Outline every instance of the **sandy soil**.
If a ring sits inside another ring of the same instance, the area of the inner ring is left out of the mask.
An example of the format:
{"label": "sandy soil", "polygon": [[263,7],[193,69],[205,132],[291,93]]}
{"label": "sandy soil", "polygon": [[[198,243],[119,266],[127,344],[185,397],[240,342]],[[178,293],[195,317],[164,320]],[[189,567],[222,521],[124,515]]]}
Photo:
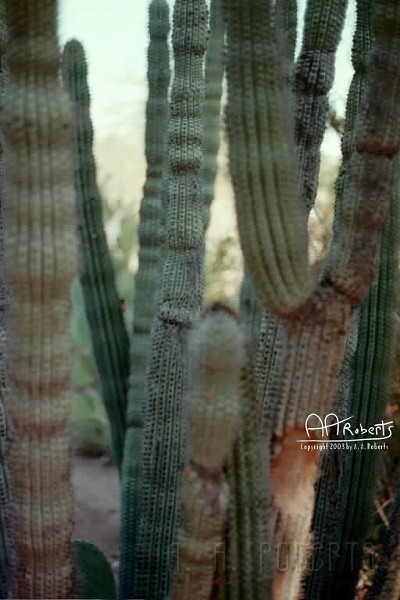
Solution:
{"label": "sandy soil", "polygon": [[99,546],[112,564],[114,572],[117,572],[119,548],[119,480],[117,467],[103,458],[90,458],[75,456],[74,459],[72,476],[75,493],[75,524],[74,537],[87,539]]}

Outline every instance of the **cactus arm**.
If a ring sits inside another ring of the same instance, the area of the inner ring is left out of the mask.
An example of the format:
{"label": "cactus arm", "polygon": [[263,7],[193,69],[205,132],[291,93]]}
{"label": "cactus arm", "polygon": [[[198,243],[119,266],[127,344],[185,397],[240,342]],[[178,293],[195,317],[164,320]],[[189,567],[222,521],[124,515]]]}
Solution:
{"label": "cactus arm", "polygon": [[131,367],[128,391],[127,422],[121,492],[121,542],[119,583],[120,597],[125,598],[132,597],[134,553],[138,528],[138,522],[141,487],[141,466],[140,455],[142,439],[143,417],[143,406],[145,399],[146,368],[151,344],[150,331],[156,308],[155,300],[158,277],[161,240],[161,186],[165,149],[165,142],[168,111],[168,90],[170,75],[168,37],[170,27],[169,22],[169,8],[166,0],[153,0],[149,7],[149,27],[150,41],[148,51],[148,76],[149,94],[146,109],[146,145],[147,172],[143,198],[141,203],[138,233],[139,241],[139,262],[135,280],[133,331],[130,354]]}
{"label": "cactus arm", "polygon": [[[296,190],[296,159],[294,150],[293,123],[291,118],[289,84],[281,75],[282,60],[273,28],[270,3],[258,0],[243,3],[238,0],[227,0],[227,68],[228,90],[227,121],[231,172],[235,194],[235,200],[240,241],[245,259],[261,302],[266,308],[279,314],[289,313],[295,307],[305,302],[314,286],[307,260],[307,242],[306,215],[298,205]],[[284,198],[285,209],[280,205]]]}
{"label": "cactus arm", "polygon": [[240,380],[245,354],[243,333],[235,316],[225,305],[215,304],[209,308],[190,334],[188,344],[188,354],[190,366],[190,385],[185,408],[189,449],[181,486],[183,525],[178,535],[179,556],[175,569],[172,588],[171,600],[210,599],[215,568],[216,550],[222,544],[229,493],[229,488],[223,469],[239,427],[241,411],[241,391]]}
{"label": "cactus arm", "polygon": [[71,40],[66,44],[63,54],[63,79],[74,109],[73,136],[75,151],[75,186],[77,197],[77,211],[81,258],[80,263],[80,277],[83,293],[86,313],[90,327],[93,352],[101,384],[103,400],[110,423],[113,450],[117,465],[121,470],[125,431],[126,394],[129,363],[129,342],[120,306],[120,302],[116,287],[114,269],[107,243],[103,223],[101,198],[97,187],[95,165],[92,148],[93,142],[93,130],[90,117],[90,98],[87,81],[87,66],[83,46],[76,40]]}
{"label": "cactus arm", "polygon": [[327,0],[323,2],[316,0],[310,0],[307,4],[302,47],[296,65],[294,75],[294,86],[296,110],[295,125],[295,139],[298,150],[299,160],[300,182],[301,188],[299,196],[308,213],[314,204],[317,189],[320,158],[320,148],[325,131],[328,112],[328,102],[327,95],[333,83],[334,77],[335,55],[343,27],[347,4],[347,0]]}
{"label": "cactus arm", "polygon": [[210,7],[210,32],[207,47],[205,63],[205,98],[203,116],[203,123],[204,139],[203,146],[202,181],[205,229],[207,229],[210,218],[210,209],[214,194],[214,184],[217,171],[217,158],[220,142],[220,117],[223,75],[224,71],[224,42],[225,24],[223,12],[223,0],[211,0]]}
{"label": "cactus arm", "polygon": [[207,26],[207,6],[203,0],[177,0],[174,7],[173,45],[175,60],[175,72],[171,94],[168,146],[169,170],[164,182],[166,203],[165,240],[165,258],[163,262],[157,302],[157,314],[153,327],[147,385],[145,424],[143,438],[143,477],[140,526],[136,549],[135,572],[135,595],[154,599],[165,598],[169,585],[171,546],[175,539],[178,514],[177,494],[183,457],[182,450],[181,410],[186,374],[184,342],[188,328],[200,312],[204,281],[203,262],[204,228],[202,200],[200,183],[202,106],[204,98],[203,61],[206,46]]}
{"label": "cactus arm", "polygon": [[76,265],[75,200],[69,130],[71,115],[69,101],[60,84],[56,27],[57,7],[54,0],[35,0],[31,2],[7,0],[5,5],[9,39],[7,56],[8,72],[5,95],[3,121],[6,182],[5,187],[5,251],[7,275],[11,291],[7,345],[9,391],[6,406],[10,430],[8,459],[12,500],[11,511],[15,562],[11,595],[16,598],[73,598],[73,568],[70,543],[73,525],[73,509],[68,431],[68,420],[71,404],[71,377],[70,289]]}

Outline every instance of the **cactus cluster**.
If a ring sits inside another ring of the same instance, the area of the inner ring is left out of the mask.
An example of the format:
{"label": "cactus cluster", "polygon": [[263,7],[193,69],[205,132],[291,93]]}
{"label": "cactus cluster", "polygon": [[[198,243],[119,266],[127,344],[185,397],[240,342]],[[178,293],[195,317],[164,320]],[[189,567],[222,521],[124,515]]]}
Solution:
{"label": "cactus cluster", "polygon": [[[139,253],[132,338],[126,332],[102,219],[101,197],[96,186],[87,66],[82,45],[74,39],[64,47],[61,86],[55,0],[6,0],[0,3],[0,100],[3,136],[0,157],[0,492],[0,593],[1,597],[51,598],[116,598],[112,569],[99,549],[82,539],[71,542],[73,509],[68,428],[71,394],[70,287],[76,272],[76,234],[80,241],[79,272],[105,404],[110,421],[114,453],[120,470],[122,496],[119,598],[240,600],[353,598],[362,553],[348,554],[354,543],[361,547],[370,510],[374,463],[363,453],[338,451],[321,457],[318,445],[309,453],[299,448],[308,414],[352,413],[361,423],[381,418],[388,387],[397,266],[400,123],[400,7],[397,0],[358,0],[353,54],[354,76],[348,98],[342,165],[337,182],[333,242],[317,280],[311,271],[307,254],[307,219],[317,190],[320,147],[328,109],[327,95],[333,80],[335,54],[347,9],[345,0],[308,1],[303,41],[295,64],[297,12],[294,0],[211,0],[209,21],[206,0],[175,0],[173,22],[174,76],[169,100],[168,3],[164,0],[149,2],[148,99],[146,113],[147,176],[140,210]],[[245,261],[239,316],[221,302],[203,311],[205,231],[208,225],[219,140],[220,103],[224,68],[228,86],[226,120],[239,235]],[[375,580],[367,598],[384,600],[398,597],[398,496]],[[327,568],[325,547],[334,542],[341,552]],[[4,6],[7,28],[7,76],[4,96]],[[313,431],[309,440],[318,442],[323,434]],[[312,544],[323,544],[312,557]],[[322,569],[311,568],[322,559]]]}

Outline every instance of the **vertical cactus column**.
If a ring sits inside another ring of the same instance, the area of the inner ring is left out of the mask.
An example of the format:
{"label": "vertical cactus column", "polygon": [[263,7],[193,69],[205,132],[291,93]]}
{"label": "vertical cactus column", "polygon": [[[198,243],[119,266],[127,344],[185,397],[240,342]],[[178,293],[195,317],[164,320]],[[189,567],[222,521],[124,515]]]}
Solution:
{"label": "vertical cactus column", "polygon": [[129,340],[125,325],[116,284],[114,267],[108,246],[103,222],[102,203],[96,180],[96,168],[93,153],[93,129],[90,116],[90,97],[87,80],[87,65],[84,50],[79,41],[71,40],[66,44],[63,54],[63,79],[72,103],[74,115],[72,133],[74,150],[75,176],[75,186],[77,198],[77,216],[80,246],[79,274],[82,288],[86,313],[90,327],[93,352],[100,380],[103,400],[110,423],[113,451],[117,465],[121,470],[124,446],[127,384],[129,372]]}
{"label": "vertical cactus column", "polygon": [[76,263],[75,200],[69,129],[71,118],[69,100],[61,88],[56,28],[57,8],[56,0],[6,0],[6,17],[9,37],[7,57],[9,70],[5,96],[3,122],[5,161],[5,245],[6,269],[11,291],[7,353],[9,390],[6,407],[10,428],[8,459],[12,500],[11,511],[15,560],[11,596],[18,598],[71,598],[74,594],[70,538],[73,525],[73,508],[70,472],[68,421],[71,403],[70,376],[71,372],[70,289]]}
{"label": "vertical cactus column", "polygon": [[[11,560],[9,506],[9,494],[8,471],[5,459],[7,448],[7,427],[5,411],[5,405],[7,389],[6,376],[6,348],[7,328],[6,317],[9,306],[10,296],[5,271],[4,242],[4,207],[5,191],[4,168],[4,155],[3,140],[1,140],[0,153],[0,531],[0,597],[8,597],[10,588],[11,574]],[[6,50],[7,31],[5,17],[5,1],[1,0],[0,5],[0,111],[4,110],[4,99],[6,76],[5,54]]]}
{"label": "vertical cactus column", "polygon": [[199,179],[202,153],[202,109],[204,98],[203,60],[206,47],[207,31],[207,7],[204,0],[177,0],[174,9],[173,45],[175,60],[175,73],[172,87],[168,136],[168,172],[164,181],[166,214],[165,225],[165,258],[163,263],[157,303],[157,315],[153,328],[147,386],[143,451],[143,476],[140,525],[136,551],[135,570],[135,596],[156,600],[165,598],[168,591],[171,568],[171,552],[177,528],[180,469],[183,459],[182,451],[183,435],[181,423],[182,400],[186,385],[185,342],[187,331],[200,312],[204,279],[203,268],[204,225],[201,188]]}
{"label": "vertical cactus column", "polygon": [[296,65],[294,75],[294,84],[296,111],[295,124],[295,138],[298,150],[301,188],[300,198],[308,213],[314,204],[317,190],[320,159],[320,148],[325,131],[328,112],[328,100],[327,95],[333,83],[335,71],[335,62],[336,50],[339,43],[344,21],[347,4],[347,0],[311,0],[307,3],[302,46]]}
{"label": "vertical cactus column", "polygon": [[229,487],[223,469],[229,455],[241,421],[241,373],[245,359],[244,335],[236,316],[225,305],[215,304],[208,309],[190,334],[188,344],[188,352],[190,364],[190,384],[185,408],[188,438],[188,454],[183,474],[181,492],[183,525],[177,537],[178,557],[172,585],[171,600],[209,600],[211,594],[218,548],[223,545],[225,521],[229,498]]}
{"label": "vertical cactus column", "polygon": [[214,194],[214,184],[217,171],[217,158],[220,142],[220,119],[222,88],[222,82],[224,70],[224,44],[225,22],[223,12],[223,0],[211,0],[210,7],[210,29],[205,62],[205,97],[203,119],[204,134],[203,153],[203,160],[201,174],[202,178],[205,228],[207,229],[210,218],[210,209]]}
{"label": "vertical cactus column", "polygon": [[138,232],[139,242],[139,262],[135,280],[133,331],[130,353],[130,371],[126,420],[127,424],[121,490],[121,545],[119,579],[120,597],[125,598],[132,596],[134,554],[139,521],[139,506],[141,491],[141,449],[145,395],[146,373],[151,341],[150,332],[156,309],[156,290],[158,283],[160,252],[162,244],[162,220],[161,187],[166,150],[166,134],[168,111],[168,89],[170,78],[169,52],[168,37],[170,28],[169,19],[169,8],[166,0],[152,0],[149,7],[149,26],[148,69],[147,73],[149,92],[146,110],[146,129],[145,148],[147,163],[147,171],[143,198],[141,202]]}

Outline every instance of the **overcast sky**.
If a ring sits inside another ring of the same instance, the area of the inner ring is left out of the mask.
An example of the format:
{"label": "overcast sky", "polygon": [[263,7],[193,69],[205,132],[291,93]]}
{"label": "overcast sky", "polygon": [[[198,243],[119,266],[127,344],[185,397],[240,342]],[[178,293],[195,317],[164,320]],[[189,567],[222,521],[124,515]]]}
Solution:
{"label": "overcast sky", "polygon": [[[89,80],[92,98],[92,113],[97,133],[101,135],[112,132],[134,135],[144,117],[144,104],[146,97],[146,51],[148,43],[147,26],[149,1],[143,0],[60,0],[59,32],[62,45],[72,37],[78,38],[84,45],[89,65]],[[335,85],[332,94],[332,101],[336,102],[339,111],[343,111],[346,91],[351,78],[350,57],[351,30],[354,25],[354,0],[350,0],[350,26],[346,28],[343,45],[339,54]],[[169,0],[172,14],[173,0]],[[299,3],[304,6],[304,0]]]}

